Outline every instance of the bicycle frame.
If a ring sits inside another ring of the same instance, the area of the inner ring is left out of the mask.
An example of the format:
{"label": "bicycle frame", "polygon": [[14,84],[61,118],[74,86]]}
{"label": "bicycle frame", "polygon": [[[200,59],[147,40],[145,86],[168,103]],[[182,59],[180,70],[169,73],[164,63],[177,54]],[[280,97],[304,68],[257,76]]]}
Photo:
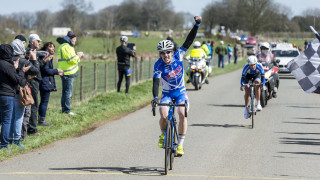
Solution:
{"label": "bicycle frame", "polygon": [[250,90],[250,108],[249,117],[251,117],[252,123],[251,129],[252,128],[254,127],[254,115],[256,115],[255,105],[254,101],[255,103],[255,86],[259,86],[262,84],[258,84],[254,83],[253,79],[249,80],[248,84],[243,84],[243,86],[249,86]]}
{"label": "bicycle frame", "polygon": [[[176,120],[174,115],[175,107],[173,104],[171,107],[170,105],[170,107],[168,115],[168,120],[170,122],[166,124],[165,138],[163,139],[166,139],[167,135],[167,131],[169,123],[170,123],[171,127],[172,127],[171,130],[171,135],[172,133],[171,140],[171,144],[170,146],[172,150],[175,153],[176,152],[177,144],[174,146],[174,137],[173,135],[175,134],[178,140],[179,138],[179,137],[176,126]],[[165,149],[165,140],[163,144],[163,149]]]}
{"label": "bicycle frame", "polygon": [[173,164],[174,158],[176,155],[176,150],[178,145],[179,144],[175,141],[179,139],[179,137],[178,132],[176,126],[176,119],[174,114],[176,105],[177,106],[184,106],[185,108],[185,117],[187,117],[187,110],[188,104],[186,100],[184,104],[175,104],[175,100],[172,101],[174,102],[166,103],[157,103],[154,99],[152,102],[152,110],[154,117],[155,115],[155,108],[156,104],[160,105],[161,106],[169,106],[168,117],[166,124],[165,136],[164,138],[163,149],[165,149],[165,175],[167,175],[168,171],[168,167],[169,163],[170,165],[169,171],[173,169]]}

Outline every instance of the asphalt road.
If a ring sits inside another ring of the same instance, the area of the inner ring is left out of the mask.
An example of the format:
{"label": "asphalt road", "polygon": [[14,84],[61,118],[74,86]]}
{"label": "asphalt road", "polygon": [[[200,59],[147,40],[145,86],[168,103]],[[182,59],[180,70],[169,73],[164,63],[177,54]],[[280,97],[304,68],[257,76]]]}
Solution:
{"label": "asphalt road", "polygon": [[257,114],[254,129],[250,129],[250,120],[243,119],[243,93],[239,89],[240,69],[238,71],[210,79],[210,84],[203,87],[200,91],[188,90],[191,106],[188,118],[188,131],[185,141],[185,155],[175,160],[174,169],[166,176],[162,175],[164,170],[164,150],[157,147],[158,137],[160,133],[158,122],[159,116],[153,118],[150,106],[146,107],[118,120],[110,122],[88,134],[82,136],[61,141],[47,147],[0,163],[0,179],[121,179],[274,179],[320,179],[320,119],[319,114],[320,100],[318,95],[304,93],[295,79],[281,79],[278,98],[269,101],[267,107]]}

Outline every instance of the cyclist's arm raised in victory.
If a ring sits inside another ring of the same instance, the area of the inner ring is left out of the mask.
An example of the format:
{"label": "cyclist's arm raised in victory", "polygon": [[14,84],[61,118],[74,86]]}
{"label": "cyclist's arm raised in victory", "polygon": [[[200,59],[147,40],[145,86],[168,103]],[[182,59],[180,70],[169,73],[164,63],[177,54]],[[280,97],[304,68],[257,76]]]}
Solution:
{"label": "cyclist's arm raised in victory", "polygon": [[[194,19],[196,23],[189,33],[185,41],[181,47],[180,48],[181,50],[176,51],[177,55],[179,60],[182,61],[183,59],[178,57],[180,56],[190,47],[194,40],[196,36],[199,26],[201,22],[202,18],[198,16],[195,16]],[[154,66],[153,75],[153,93],[154,99],[158,99],[159,87],[161,75],[163,73],[165,64],[161,61],[157,61]],[[168,52],[174,48],[170,46],[171,45],[165,43],[161,44],[162,41],[161,41],[157,48],[160,54],[162,53],[160,52],[165,50]]]}
{"label": "cyclist's arm raised in victory", "polygon": [[185,50],[189,49],[189,48],[192,44],[195,38],[199,27],[201,22],[202,18],[198,16],[195,16],[194,18],[196,22],[196,23],[189,33],[185,41],[182,46]]}

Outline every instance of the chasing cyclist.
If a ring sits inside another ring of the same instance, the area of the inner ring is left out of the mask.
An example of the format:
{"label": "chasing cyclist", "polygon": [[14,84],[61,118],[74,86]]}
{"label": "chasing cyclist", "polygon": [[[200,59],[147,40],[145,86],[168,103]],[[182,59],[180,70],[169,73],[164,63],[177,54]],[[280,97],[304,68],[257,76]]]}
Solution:
{"label": "chasing cyclist", "polygon": [[[252,55],[248,57],[247,62],[248,64],[245,65],[242,72],[241,85],[240,91],[241,89],[241,91],[245,90],[244,101],[245,99],[245,105],[244,118],[247,119],[248,119],[249,115],[249,109],[248,107],[250,99],[250,88],[246,86],[245,88],[243,85],[248,83],[250,79],[253,79],[256,84],[260,84],[262,82],[264,86],[265,83],[264,72],[263,68],[261,64],[257,63],[257,57],[253,55]],[[257,111],[261,111],[262,109],[260,102],[260,92],[261,94],[260,86],[255,86],[255,93],[256,103],[257,101],[256,109]]]}
{"label": "chasing cyclist", "polygon": [[[175,52],[173,52],[174,44],[169,40],[163,40],[158,43],[157,48],[160,57],[157,61],[154,66],[153,75],[153,93],[154,101],[158,102],[159,86],[161,80],[162,93],[161,103],[167,103],[172,102],[173,97],[175,99],[177,104],[183,104],[188,99],[186,91],[184,79],[183,60],[183,56],[188,49],[191,45],[196,37],[197,31],[201,22],[202,18],[198,16],[194,17],[196,23],[191,30],[182,46]],[[179,122],[178,131],[179,135],[177,151],[177,155],[183,155],[184,153],[183,144],[187,130],[187,119],[184,114],[185,110],[184,107],[178,107],[177,110],[179,117]],[[160,125],[161,133],[158,145],[161,149],[163,147],[164,137],[166,126],[166,121],[168,116],[168,112],[169,108],[164,106],[160,106]]]}

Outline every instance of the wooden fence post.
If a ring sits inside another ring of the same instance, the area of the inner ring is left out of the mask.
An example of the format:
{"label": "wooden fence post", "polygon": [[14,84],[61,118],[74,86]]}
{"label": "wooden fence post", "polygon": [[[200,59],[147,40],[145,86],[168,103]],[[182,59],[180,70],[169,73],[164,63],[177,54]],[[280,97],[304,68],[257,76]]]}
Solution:
{"label": "wooden fence post", "polygon": [[151,60],[151,56],[149,56],[149,66],[148,79],[152,78],[151,77],[151,73],[153,70],[152,69]]}
{"label": "wooden fence post", "polygon": [[105,92],[109,91],[108,90],[108,65],[106,62],[105,67]]}
{"label": "wooden fence post", "polygon": [[136,69],[134,70],[136,70],[135,75],[136,79],[135,80],[137,84],[138,81],[138,71],[139,73],[138,68],[138,60],[135,56],[135,65]]}
{"label": "wooden fence post", "polygon": [[132,66],[131,73],[131,81],[133,85],[134,83],[135,69],[135,62],[134,64],[135,60],[134,62],[135,56],[132,60],[132,64],[131,68]]}
{"label": "wooden fence post", "polygon": [[140,65],[140,69],[139,78],[140,81],[143,80],[143,66],[144,60],[143,62],[143,57],[141,57]]}
{"label": "wooden fence post", "polygon": [[94,93],[96,96],[97,92],[97,63],[94,63]]}
{"label": "wooden fence post", "polygon": [[80,103],[82,101],[83,97],[83,87],[84,73],[84,69],[82,65],[80,68]]}

